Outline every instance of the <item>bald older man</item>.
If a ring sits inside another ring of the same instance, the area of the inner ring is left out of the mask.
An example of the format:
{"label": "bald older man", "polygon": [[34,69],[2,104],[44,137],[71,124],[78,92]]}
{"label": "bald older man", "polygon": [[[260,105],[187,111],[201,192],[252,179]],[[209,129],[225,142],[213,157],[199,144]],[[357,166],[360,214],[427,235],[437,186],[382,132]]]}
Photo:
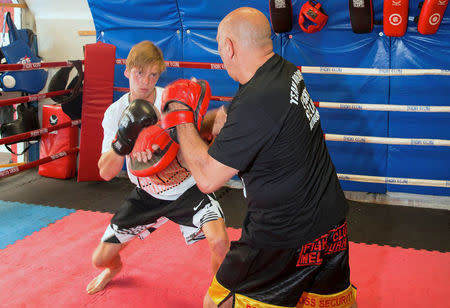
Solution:
{"label": "bald older man", "polygon": [[[254,8],[240,8],[228,14],[219,24],[217,36],[218,50],[228,74],[241,85],[228,108],[226,121],[209,149],[191,123],[177,126],[178,138],[187,163],[200,189],[205,193],[215,191],[237,173],[240,177],[244,186],[243,192],[248,204],[248,211],[243,225],[241,238],[231,244],[231,248],[215,277],[204,299],[204,307],[356,307],[356,289],[350,281],[346,216],[348,211],[348,205],[340,185],[323,137],[319,115],[306,89],[302,75],[297,67],[273,52],[270,24],[264,14]],[[222,110],[217,113],[219,118],[224,118]]]}

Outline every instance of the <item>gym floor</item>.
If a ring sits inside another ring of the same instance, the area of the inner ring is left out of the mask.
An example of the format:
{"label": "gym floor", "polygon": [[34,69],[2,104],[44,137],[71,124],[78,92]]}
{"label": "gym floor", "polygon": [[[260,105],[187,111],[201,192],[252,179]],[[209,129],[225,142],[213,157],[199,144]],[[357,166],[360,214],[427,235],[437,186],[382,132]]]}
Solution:
{"label": "gym floor", "polygon": [[[450,252],[450,210],[444,210],[420,208],[402,206],[365,203],[349,201],[350,207],[348,218],[350,242],[383,245],[443,252]],[[0,180],[0,200],[51,206],[71,209],[113,213],[120,205],[123,198],[132,190],[133,186],[126,177],[118,177],[108,182],[77,182],[76,178],[64,180],[43,177],[38,174],[36,168]],[[242,190],[223,187],[216,194],[224,210],[228,227],[240,228],[246,211],[246,204],[242,194]]]}

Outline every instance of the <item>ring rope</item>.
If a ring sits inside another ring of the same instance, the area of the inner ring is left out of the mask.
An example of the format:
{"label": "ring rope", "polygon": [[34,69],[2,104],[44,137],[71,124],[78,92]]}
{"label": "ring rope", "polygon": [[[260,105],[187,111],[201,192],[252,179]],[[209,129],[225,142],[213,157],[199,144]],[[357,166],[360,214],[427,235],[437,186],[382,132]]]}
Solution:
{"label": "ring rope", "polygon": [[22,133],[10,136],[3,138],[0,139],[0,145],[13,143],[18,141],[27,139],[33,137],[40,136],[51,132],[57,130],[69,127],[72,127],[81,124],[81,119],[77,119],[79,120],[75,120],[55,125],[50,127],[37,129],[32,131]]}
{"label": "ring rope", "polygon": [[398,105],[376,104],[361,104],[349,103],[327,102],[318,102],[314,102],[316,107],[336,109],[364,110],[377,111],[391,111],[414,112],[450,112],[450,106],[430,106],[408,105]]}
{"label": "ring rope", "polygon": [[[324,108],[341,109],[360,110],[383,111],[391,111],[414,112],[432,112],[441,113],[450,112],[450,106],[429,106],[407,105],[398,105],[376,104],[359,104],[349,103],[327,102],[323,102],[315,101],[314,103],[316,107]],[[211,96],[211,100],[228,102],[232,100],[232,97],[220,96]],[[125,92],[129,91],[129,88],[119,87],[114,87],[114,91]]]}
{"label": "ring rope", "polygon": [[[355,75],[378,76],[407,76],[430,75],[439,75],[450,76],[450,70],[442,69],[390,69],[368,68],[331,67],[316,66],[296,66],[302,73],[323,74]],[[184,61],[165,61],[166,67],[181,68],[215,69],[225,70],[223,63],[192,62]],[[116,59],[116,64],[126,64],[126,59]]]}
{"label": "ring rope", "polygon": [[17,166],[12,167],[8,169],[1,171],[0,172],[0,179],[20,172],[52,161],[72,154],[79,152],[79,148],[70,148],[70,149],[57,153],[53,155],[42,158],[43,159],[36,160],[32,162]]}
{"label": "ring rope", "polygon": [[[0,64],[0,72],[13,71],[31,70],[35,70],[44,68],[65,67],[69,67],[74,65],[69,61],[62,61],[60,62],[38,62],[30,63],[8,64]],[[84,61],[81,62],[84,63]]]}
{"label": "ring rope", "polygon": [[410,76],[431,75],[450,76],[450,70],[440,69],[390,69],[368,68],[360,68],[338,67],[307,66],[298,66],[302,73],[323,74],[351,75],[379,76]]}
{"label": "ring rope", "polygon": [[232,99],[232,97],[216,96],[211,96],[211,99],[217,101],[231,101]]}
{"label": "ring rope", "polygon": [[72,93],[73,89],[67,89],[65,90],[61,90],[45,93],[29,95],[30,96],[23,96],[15,98],[0,100],[0,106],[14,105],[15,104],[24,103],[38,100],[46,98],[50,98],[56,96]]}
{"label": "ring rope", "polygon": [[[323,102],[315,101],[314,103],[316,107],[324,108],[337,109],[361,110],[374,111],[391,111],[414,112],[430,112],[441,113],[450,112],[450,106],[431,106],[409,105],[398,105],[376,104],[361,104],[351,103],[329,102]],[[211,96],[211,99],[217,101],[231,101],[233,97],[219,96]]]}
{"label": "ring rope", "polygon": [[114,92],[115,91],[122,92],[129,92],[129,88],[123,87],[113,87]]}
{"label": "ring rope", "polygon": [[328,134],[324,134],[327,141],[339,141],[344,142],[363,143],[382,144],[401,145],[438,146],[450,146],[450,140],[434,139],[418,139],[398,138],[380,137],[366,136],[348,135]]}
{"label": "ring rope", "polygon": [[409,185],[422,186],[445,187],[450,187],[450,180],[434,180],[424,179],[404,178],[386,177],[372,176],[362,175],[346,174],[342,174],[338,173],[338,178],[341,180],[361,182],[380,183],[388,184]]}
{"label": "ring rope", "polygon": [[[305,73],[320,74],[358,75],[375,76],[409,76],[432,75],[450,76],[450,70],[442,69],[390,69],[368,68],[331,67],[317,66],[297,66],[301,72]],[[72,66],[71,61],[62,61],[60,62],[41,62],[17,64],[0,64],[0,72],[9,71],[34,70],[43,68],[62,67]],[[190,62],[188,61],[165,61],[167,67],[182,68],[215,69],[225,70],[223,63]],[[124,65],[126,63],[126,59],[116,59],[116,64]]]}

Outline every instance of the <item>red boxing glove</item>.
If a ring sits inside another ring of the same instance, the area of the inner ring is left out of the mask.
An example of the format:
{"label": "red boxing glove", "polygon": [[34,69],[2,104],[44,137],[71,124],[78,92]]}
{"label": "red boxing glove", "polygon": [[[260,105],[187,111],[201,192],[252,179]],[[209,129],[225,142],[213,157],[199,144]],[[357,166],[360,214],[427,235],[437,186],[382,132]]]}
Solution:
{"label": "red boxing glove", "polygon": [[[158,173],[167,167],[176,157],[179,149],[179,145],[173,141],[165,130],[160,127],[160,121],[157,124],[146,128],[141,131],[136,141],[132,152],[130,156],[130,172],[134,175],[140,177],[146,177]],[[134,153],[141,152],[146,152],[147,149],[152,152],[152,156],[150,160],[144,163],[134,159]],[[160,149],[153,150],[152,145],[158,145]]]}
{"label": "red boxing glove", "polygon": [[[176,132],[176,126],[185,123],[194,123],[198,131],[200,131],[202,120],[208,108],[211,95],[210,85],[204,80],[195,81],[184,79],[179,79],[166,86],[163,93],[161,110],[163,111],[163,115],[161,121],[162,128],[167,130],[171,138],[178,143]],[[178,110],[169,110],[169,104],[176,103],[182,104],[185,108]]]}

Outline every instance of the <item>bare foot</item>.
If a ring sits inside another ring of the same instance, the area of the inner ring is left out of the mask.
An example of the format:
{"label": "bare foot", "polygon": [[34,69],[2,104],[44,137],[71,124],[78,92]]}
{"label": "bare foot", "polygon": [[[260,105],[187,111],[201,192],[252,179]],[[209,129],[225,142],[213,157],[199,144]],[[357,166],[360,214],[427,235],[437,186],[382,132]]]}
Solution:
{"label": "bare foot", "polygon": [[93,294],[102,290],[106,287],[106,286],[113,278],[115,276],[119,273],[122,268],[122,266],[115,268],[107,268],[103,270],[101,274],[96,277],[87,285],[86,290],[88,294]]}

